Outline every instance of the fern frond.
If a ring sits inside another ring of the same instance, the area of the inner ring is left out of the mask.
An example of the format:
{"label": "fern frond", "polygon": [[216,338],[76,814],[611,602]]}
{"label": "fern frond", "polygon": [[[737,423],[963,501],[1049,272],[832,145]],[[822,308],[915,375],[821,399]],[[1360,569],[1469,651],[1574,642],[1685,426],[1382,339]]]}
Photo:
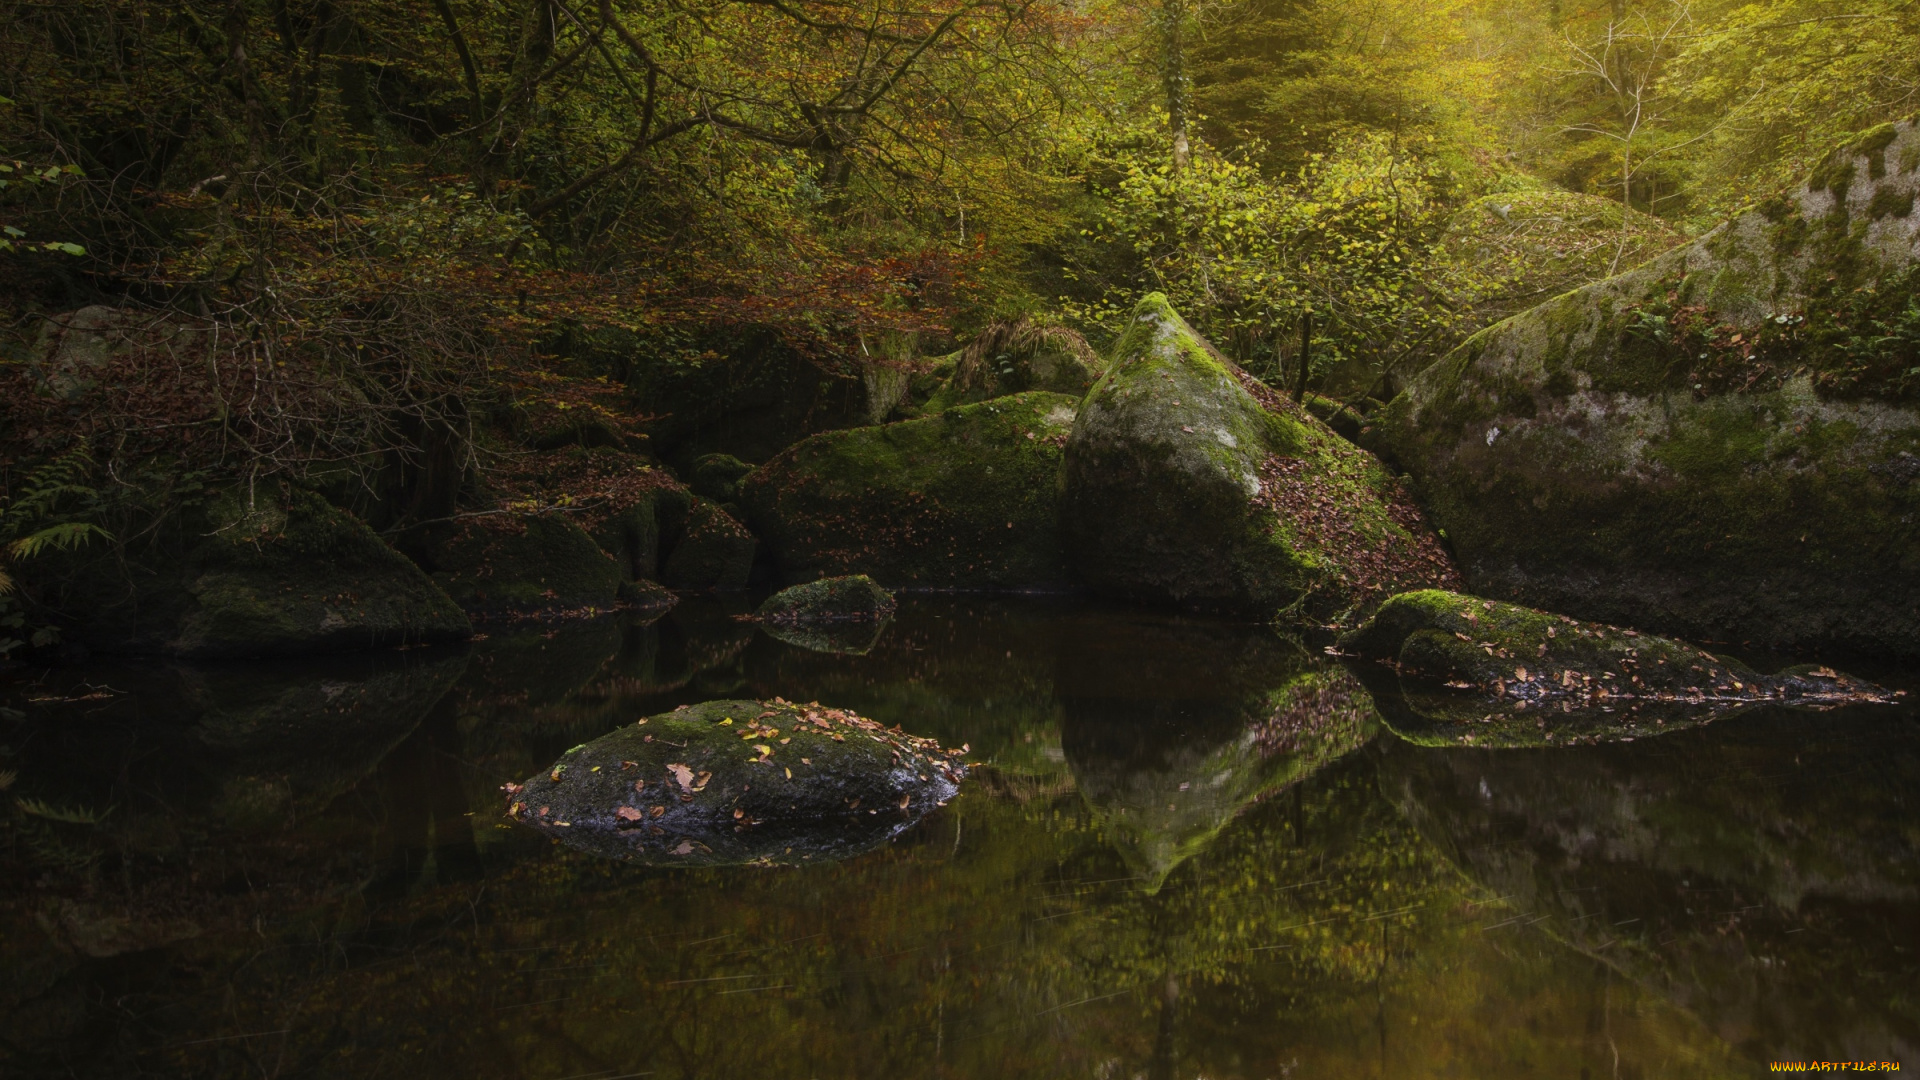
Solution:
{"label": "fern frond", "polygon": [[99,812],[87,807],[61,808],[33,798],[20,798],[15,800],[15,805],[23,812],[43,819],[71,824],[86,825],[100,824],[115,808],[111,806]]}
{"label": "fern frond", "polygon": [[79,522],[67,522],[46,527],[12,542],[8,547],[9,553],[16,559],[31,558],[49,549],[70,550],[96,535],[105,540],[111,540],[111,535],[93,524]]}

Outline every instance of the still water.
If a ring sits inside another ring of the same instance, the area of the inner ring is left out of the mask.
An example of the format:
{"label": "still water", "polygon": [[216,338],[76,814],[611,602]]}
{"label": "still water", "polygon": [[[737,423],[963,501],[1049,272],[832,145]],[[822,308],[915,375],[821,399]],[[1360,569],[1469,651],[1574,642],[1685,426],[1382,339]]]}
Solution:
{"label": "still water", "polygon": [[[1253,626],[1044,600],[910,597],[864,653],[818,652],[766,636],[722,601],[688,602],[664,618],[501,626],[463,652],[413,651],[283,666],[91,665],[4,686],[5,871],[0,883],[0,1074],[25,1077],[812,1078],[1750,1077],[1774,1060],[1920,1061],[1920,721],[1904,707],[1815,714],[1762,709],[1656,738],[1560,749],[1488,750],[1397,736],[1390,676],[1350,672],[1312,647]],[[619,865],[568,850],[502,819],[501,783],[525,778],[571,746],[682,702],[772,695],[838,706],[968,750],[977,768],[959,797],[883,850],[830,866],[680,870]]]}

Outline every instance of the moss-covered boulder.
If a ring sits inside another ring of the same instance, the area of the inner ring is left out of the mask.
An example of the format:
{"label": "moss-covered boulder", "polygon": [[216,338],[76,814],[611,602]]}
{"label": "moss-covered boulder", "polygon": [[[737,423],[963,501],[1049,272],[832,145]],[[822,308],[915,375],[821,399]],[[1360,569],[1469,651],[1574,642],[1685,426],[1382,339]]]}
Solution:
{"label": "moss-covered boulder", "polygon": [[620,567],[580,526],[560,512],[468,518],[433,554],[434,579],[466,610],[477,613],[497,614],[610,608],[616,603],[623,578]]}
{"label": "moss-covered boulder", "polygon": [[1428,514],[1446,531],[1472,591],[1665,633],[1778,647],[1838,647],[1884,654],[1920,655],[1920,394],[1920,217],[1910,211],[1920,180],[1920,131],[1906,122],[1877,128],[1835,151],[1800,189],[1744,212],[1698,240],[1627,273],[1570,292],[1477,334],[1419,377],[1377,417],[1373,444],[1410,471]]}
{"label": "moss-covered boulder", "polygon": [[1359,656],[1390,662],[1397,669],[1411,721],[1396,723],[1396,730],[1415,741],[1480,745],[1530,745],[1629,738],[1696,725],[1765,703],[1817,708],[1894,700],[1885,690],[1822,667],[1791,668],[1776,675],[1760,675],[1744,665],[1679,641],[1442,590],[1424,590],[1393,597],[1363,626],[1340,637],[1340,648]]}
{"label": "moss-covered boulder", "polygon": [[660,579],[670,588],[689,590],[739,590],[747,585],[753,566],[758,541],[745,527],[711,501],[695,497],[689,510],[684,531],[667,555]]}
{"label": "moss-covered boulder", "polygon": [[768,598],[757,610],[756,616],[764,622],[794,624],[841,621],[878,621],[892,614],[896,606],[893,595],[864,574],[822,579],[788,588]]}
{"label": "moss-covered boulder", "polygon": [[769,547],[781,574],[789,580],[867,573],[890,587],[1059,587],[1073,580],[1061,556],[1056,492],[1059,463],[1078,403],[1072,397],[1046,392],[1030,392],[947,410],[939,415],[886,425],[823,433],[792,446],[741,481],[740,496],[750,522]]}
{"label": "moss-covered boulder", "polygon": [[695,459],[691,472],[690,488],[695,494],[722,504],[731,502],[736,498],[739,481],[753,470],[754,466],[731,455],[716,453],[703,455]]}
{"label": "moss-covered boulder", "polygon": [[509,789],[508,816],[579,849],[618,859],[670,865],[724,865],[754,862],[794,864],[842,858],[876,848],[955,795],[966,768],[957,754],[842,710],[774,701],[713,701],[644,719],[567,752],[552,767]]}
{"label": "moss-covered boulder", "polygon": [[85,551],[73,562],[71,587],[55,601],[59,607],[79,614],[73,637],[100,651],[147,653],[206,659],[315,654],[463,639],[472,633],[467,617],[436,584],[357,519],[310,492],[295,490],[283,494],[258,491],[250,508],[240,492],[228,492],[177,514],[161,539],[123,563],[101,551]]}
{"label": "moss-covered boulder", "polygon": [[1390,473],[1381,464],[1217,354],[1156,292],[1141,300],[1114,352],[1112,367],[1088,395],[1065,448],[1061,514],[1076,564],[1094,586],[1119,595],[1199,607],[1268,613],[1295,606],[1314,618],[1333,618],[1397,591],[1455,580],[1447,556]]}

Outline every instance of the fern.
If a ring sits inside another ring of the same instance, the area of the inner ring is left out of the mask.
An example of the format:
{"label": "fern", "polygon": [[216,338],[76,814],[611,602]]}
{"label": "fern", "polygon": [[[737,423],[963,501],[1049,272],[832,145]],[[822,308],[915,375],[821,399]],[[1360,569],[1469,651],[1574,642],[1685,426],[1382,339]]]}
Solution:
{"label": "fern", "polygon": [[70,550],[94,536],[112,539],[106,531],[90,523],[78,522],[65,522],[43,528],[29,535],[13,541],[7,548],[10,555],[17,559],[29,558],[51,549]]}
{"label": "fern", "polygon": [[24,813],[51,821],[80,825],[96,825],[102,822],[115,808],[110,805],[106,810],[96,811],[88,807],[61,808],[40,800],[31,798],[18,798],[14,804]]}

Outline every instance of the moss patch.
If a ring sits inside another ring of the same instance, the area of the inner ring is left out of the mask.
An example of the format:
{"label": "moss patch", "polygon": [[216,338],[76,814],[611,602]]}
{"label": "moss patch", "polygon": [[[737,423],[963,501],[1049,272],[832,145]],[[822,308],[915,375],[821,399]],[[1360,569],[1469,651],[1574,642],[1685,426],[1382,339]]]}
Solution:
{"label": "moss patch", "polygon": [[1061,586],[1071,580],[1060,554],[1056,499],[1057,471],[1077,402],[1062,394],[1031,392],[955,408],[936,416],[882,426],[823,433],[796,444],[741,481],[740,497],[749,521],[771,549],[783,575],[792,581],[864,572],[888,586],[985,587]]}
{"label": "moss patch", "polygon": [[761,621],[780,623],[802,623],[828,621],[870,621],[884,619],[895,610],[895,601],[891,594],[864,574],[819,580],[785,589],[764,601],[755,614]]}

